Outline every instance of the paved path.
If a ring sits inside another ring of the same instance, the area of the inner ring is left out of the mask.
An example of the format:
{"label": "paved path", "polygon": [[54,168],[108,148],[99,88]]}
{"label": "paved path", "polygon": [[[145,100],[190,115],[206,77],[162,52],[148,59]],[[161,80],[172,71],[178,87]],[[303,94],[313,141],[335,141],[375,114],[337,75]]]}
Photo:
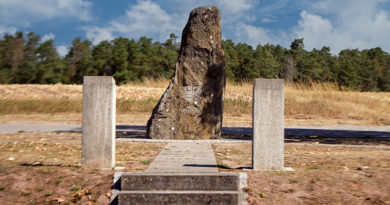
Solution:
{"label": "paved path", "polygon": [[145,172],[148,173],[218,173],[217,165],[212,148],[210,142],[199,142],[195,143],[182,141],[180,142],[172,142],[167,145],[154,160],[149,166]]}
{"label": "paved path", "polygon": [[[390,138],[390,126],[289,126],[285,128],[285,135],[288,136],[314,136],[335,137],[364,137],[368,136],[377,137],[385,137]],[[223,133],[229,134],[242,135],[252,135],[252,127],[223,127]]]}
{"label": "paved path", "polygon": [[8,133],[29,132],[52,132],[58,130],[68,130],[68,131],[79,128],[81,132],[81,130],[80,125],[70,124],[57,124],[53,123],[47,124],[17,124],[11,123],[13,124],[0,124],[0,133]]}
{"label": "paved path", "polygon": [[[385,138],[390,138],[390,126],[291,126],[285,128],[285,136],[313,136],[336,137],[368,137],[366,136]],[[81,126],[76,124],[0,124],[0,133],[37,132],[35,131],[43,132],[81,132]],[[133,134],[140,135],[145,134],[146,126],[128,125],[117,125],[117,132],[120,133]],[[223,134],[232,135],[252,135],[252,127],[223,127],[222,132]]]}
{"label": "paved path", "polygon": [[[0,124],[0,133],[8,133],[31,132],[82,132],[81,125],[77,124],[61,124],[57,123],[39,124],[23,124],[12,123],[8,124]],[[147,131],[145,126],[135,126],[121,125],[117,125],[116,130],[118,133],[127,132],[130,134],[143,134]]]}

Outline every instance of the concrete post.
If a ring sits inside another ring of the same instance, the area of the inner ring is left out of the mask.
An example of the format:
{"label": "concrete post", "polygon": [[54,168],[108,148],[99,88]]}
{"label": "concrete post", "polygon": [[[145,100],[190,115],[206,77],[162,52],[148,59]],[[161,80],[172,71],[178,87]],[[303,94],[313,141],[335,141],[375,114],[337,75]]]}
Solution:
{"label": "concrete post", "polygon": [[115,80],[110,76],[84,76],[83,89],[82,120],[82,167],[95,168],[111,168],[115,166],[115,144],[116,124],[115,122],[116,118],[115,114],[116,110],[116,91]]}
{"label": "concrete post", "polygon": [[284,167],[284,84],[283,80],[275,79],[256,79],[254,84],[253,95],[253,121],[252,164],[254,170],[278,170],[282,171]]}

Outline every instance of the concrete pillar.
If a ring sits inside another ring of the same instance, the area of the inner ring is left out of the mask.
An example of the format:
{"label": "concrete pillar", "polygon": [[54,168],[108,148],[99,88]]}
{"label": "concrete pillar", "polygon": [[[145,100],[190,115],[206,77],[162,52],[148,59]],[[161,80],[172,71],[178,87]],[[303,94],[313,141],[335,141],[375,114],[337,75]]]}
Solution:
{"label": "concrete pillar", "polygon": [[115,114],[116,110],[116,91],[115,80],[110,76],[84,76],[83,89],[82,120],[82,167],[95,168],[111,168],[115,166],[115,144],[116,124],[115,122],[116,118]]}
{"label": "concrete pillar", "polygon": [[256,79],[254,84],[253,95],[253,121],[252,164],[254,170],[278,170],[282,171],[284,167],[284,84],[283,80],[277,79]]}

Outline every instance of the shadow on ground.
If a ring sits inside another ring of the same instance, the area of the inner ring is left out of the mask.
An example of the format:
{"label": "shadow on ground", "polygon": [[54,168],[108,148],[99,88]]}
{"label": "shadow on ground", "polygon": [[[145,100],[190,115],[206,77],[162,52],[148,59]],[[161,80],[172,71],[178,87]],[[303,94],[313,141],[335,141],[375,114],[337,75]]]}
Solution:
{"label": "shadow on ground", "polygon": [[[314,143],[316,142],[326,144],[381,144],[390,145],[390,132],[382,131],[353,130],[332,129],[294,128],[285,128],[285,142],[310,142]],[[223,132],[224,138],[233,139],[241,139],[252,140],[252,129],[247,127],[224,127]]]}
{"label": "shadow on ground", "polygon": [[[390,132],[384,131],[356,130],[337,129],[311,128],[285,128],[285,142],[315,142],[327,144],[383,144],[390,145]],[[116,130],[117,134],[117,138],[130,139],[149,139],[145,134],[146,130],[146,126],[132,125],[117,125]],[[222,138],[225,139],[248,140],[252,140],[252,128],[248,127],[222,127]],[[61,130],[61,132],[81,132],[81,128],[75,128],[70,130]]]}

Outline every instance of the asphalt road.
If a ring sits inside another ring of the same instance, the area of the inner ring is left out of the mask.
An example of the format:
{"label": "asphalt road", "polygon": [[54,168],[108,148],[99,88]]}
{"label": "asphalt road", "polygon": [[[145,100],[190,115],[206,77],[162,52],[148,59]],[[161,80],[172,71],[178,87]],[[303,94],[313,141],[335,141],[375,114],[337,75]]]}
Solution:
{"label": "asphalt road", "polygon": [[[312,136],[335,137],[374,137],[390,139],[390,126],[320,126],[316,127],[312,126],[297,126],[293,127],[285,127],[285,136]],[[0,124],[0,133],[11,133],[34,132],[82,132],[81,125],[73,124],[53,124]],[[117,125],[117,133],[136,135],[140,135],[145,134],[146,128],[145,126],[129,125]],[[226,135],[241,135],[248,136],[252,135],[252,127],[223,127],[222,133]]]}

